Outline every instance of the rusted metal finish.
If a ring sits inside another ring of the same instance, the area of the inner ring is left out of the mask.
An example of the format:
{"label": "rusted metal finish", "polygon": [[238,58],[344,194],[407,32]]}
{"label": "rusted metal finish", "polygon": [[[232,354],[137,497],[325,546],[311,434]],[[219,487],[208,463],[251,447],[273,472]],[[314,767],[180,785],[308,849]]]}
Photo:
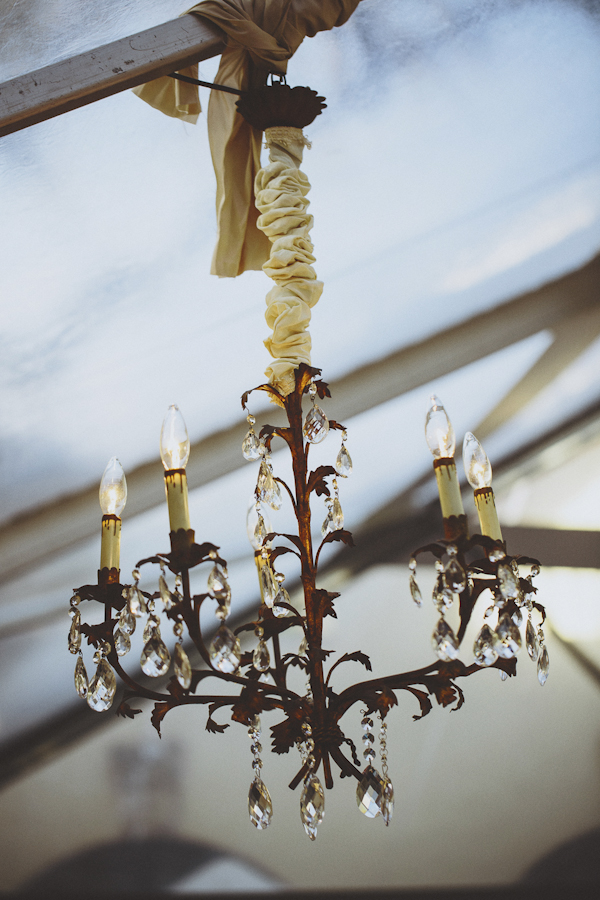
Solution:
{"label": "rusted metal finish", "polygon": [[468,537],[468,523],[467,516],[464,514],[460,516],[452,516],[443,519],[444,536],[446,540],[453,541]]}

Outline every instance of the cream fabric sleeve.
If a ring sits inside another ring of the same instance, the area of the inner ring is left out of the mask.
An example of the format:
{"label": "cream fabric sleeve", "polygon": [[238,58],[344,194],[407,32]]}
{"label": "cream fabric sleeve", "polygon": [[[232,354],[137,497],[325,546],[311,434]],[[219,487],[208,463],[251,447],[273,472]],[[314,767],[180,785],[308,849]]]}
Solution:
{"label": "cream fabric sleeve", "polygon": [[256,206],[260,212],[256,225],[268,238],[271,244],[270,258],[261,268],[276,283],[266,296],[267,310],[265,318],[273,333],[265,341],[265,345],[275,360],[265,373],[276,389],[286,397],[294,388],[294,369],[302,362],[310,364],[311,339],[308,330],[312,307],[319,301],[324,285],[317,279],[313,264],[315,260],[309,234],[314,220],[307,210],[309,203],[307,196],[311,184],[299,168],[302,160],[303,148],[307,143],[300,128],[271,128],[265,132],[266,145],[269,149],[269,164],[258,172],[255,183]]}
{"label": "cream fabric sleeve", "polygon": [[[228,38],[215,82],[243,90],[265,84],[268,72],[286,72],[287,63],[305,37],[345,24],[361,0],[204,0],[187,11],[206,18],[225,32]],[[217,241],[210,272],[220,276],[235,276],[248,269],[260,269],[269,254],[269,242],[257,227],[252,184],[260,167],[261,133],[245,122],[235,109],[235,97],[213,90],[209,103],[208,128],[211,152],[217,183]],[[196,87],[164,77],[134,90],[138,96],[168,115],[194,122],[200,111]],[[198,77],[188,68],[181,73]]]}

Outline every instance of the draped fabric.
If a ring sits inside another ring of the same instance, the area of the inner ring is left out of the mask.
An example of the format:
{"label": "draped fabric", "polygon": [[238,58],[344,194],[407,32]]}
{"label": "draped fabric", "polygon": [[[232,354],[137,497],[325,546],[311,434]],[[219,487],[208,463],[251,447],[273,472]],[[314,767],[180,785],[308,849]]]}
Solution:
{"label": "draped fabric", "polygon": [[[265,84],[268,72],[285,73],[288,61],[306,37],[345,24],[361,0],[204,0],[187,11],[207,19],[224,31],[228,38],[215,82],[243,90]],[[234,277],[249,269],[260,269],[269,255],[270,242],[256,226],[257,212],[254,205],[253,184],[260,166],[261,132],[253,128],[237,113],[234,96],[212,90],[208,113],[208,131],[217,184],[216,206],[218,235],[211,270],[214,275]],[[195,122],[200,110],[197,87],[164,77],[135,89],[137,95],[166,114]],[[186,68],[181,72],[197,79],[197,66]]]}

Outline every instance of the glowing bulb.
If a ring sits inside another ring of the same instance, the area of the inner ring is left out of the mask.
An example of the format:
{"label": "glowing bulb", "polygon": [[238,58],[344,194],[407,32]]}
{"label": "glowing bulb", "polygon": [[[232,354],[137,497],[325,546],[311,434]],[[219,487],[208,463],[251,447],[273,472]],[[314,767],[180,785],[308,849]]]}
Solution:
{"label": "glowing bulb", "polygon": [[101,509],[104,515],[111,515],[120,516],[125,506],[127,497],[127,488],[125,474],[123,469],[118,459],[114,456],[109,462],[106,467],[101,480],[99,492],[99,497]]}
{"label": "glowing bulb", "polygon": [[472,433],[468,432],[465,436],[463,446],[463,463],[468,480],[471,486],[475,489],[487,488],[491,486],[492,478],[492,468],[486,453],[478,440]]}
{"label": "glowing bulb", "polygon": [[176,404],[172,404],[169,408],[163,422],[160,438],[160,452],[162,461],[166,470],[185,469],[190,453],[190,443],[184,419]]}
{"label": "glowing bulb", "polygon": [[425,434],[428,447],[436,459],[443,458],[453,458],[455,450],[455,433],[445,409],[436,395],[432,395],[426,417],[425,428]]}

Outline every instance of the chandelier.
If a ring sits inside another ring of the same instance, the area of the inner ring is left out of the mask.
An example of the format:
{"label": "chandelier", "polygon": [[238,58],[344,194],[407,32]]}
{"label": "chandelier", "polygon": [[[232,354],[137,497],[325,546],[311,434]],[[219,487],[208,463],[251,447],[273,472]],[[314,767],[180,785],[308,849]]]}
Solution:
{"label": "chandelier", "polygon": [[[243,457],[259,466],[248,522],[262,601],[253,619],[232,630],[227,625],[232,600],[227,565],[214,543],[196,543],[189,516],[186,468],[191,446],[179,408],[171,406],[162,425],[160,445],[170,525],[170,549],[137,562],[130,585],[121,583],[120,560],[121,515],[127,498],[125,474],[117,459],[111,459],[101,480],[102,536],[98,583],[77,588],[70,601],[69,651],[77,656],[74,681],[77,694],[96,712],[108,711],[115,702],[118,675],[125,688],[116,713],[131,718],[142,711],[129,705],[136,698],[155,701],[151,719],[160,735],[161,721],[171,709],[185,705],[206,706],[208,732],[224,733],[223,711],[249,731],[253,775],[248,796],[249,819],[258,830],[269,826],[274,807],[262,774],[261,713],[277,711],[280,720],[269,729],[274,753],[300,752],[299,766],[289,785],[293,790],[301,785],[300,814],[305,833],[314,841],[325,811],[325,788],[333,788],[333,772],[355,780],[358,810],[390,825],[395,797],[388,767],[387,718],[402,690],[414,695],[420,719],[432,710],[432,700],[459,710],[465,699],[459,680],[489,668],[497,668],[503,679],[516,674],[516,658],[524,640],[542,686],[548,677],[548,655],[543,632],[545,610],[536,600],[532,579],[540,572],[537,560],[508,554],[497,518],[488,457],[472,433],[465,436],[463,456],[468,481],[473,488],[481,533],[469,537],[454,457],[456,437],[443,405],[432,396],[424,431],[432,453],[443,518],[444,538],[414,551],[409,563],[409,586],[413,601],[421,607],[422,594],[417,581],[417,557],[428,554],[434,558],[436,575],[432,598],[439,615],[431,640],[435,659],[420,669],[367,679],[335,691],[330,677],[343,663],[358,662],[371,671],[371,660],[361,651],[343,653],[333,660],[322,644],[324,618],[336,615],[337,593],[318,586],[318,569],[322,548],[337,541],[352,547],[352,536],[345,528],[339,489],[353,469],[345,427],[327,416],[328,385],[308,362],[310,307],[320,292],[312,267],[311,218],[306,214],[308,182],[298,168],[305,140],[301,130],[321,112],[323,100],[313,91],[279,82],[241,96],[237,108],[251,124],[265,132],[271,162],[255,179],[259,222],[274,246],[265,270],[275,281],[267,317],[275,332],[266,343],[277,360],[268,372],[270,381],[257,387],[286,412],[287,426],[263,425],[257,432],[248,405],[252,390],[241,397],[249,427],[242,446]],[[139,675],[124,668],[134,630],[144,622],[140,671],[151,679],[168,679],[165,690],[155,690]],[[473,661],[458,659],[463,639],[480,595],[490,598],[473,647]],[[296,556],[303,601],[293,605],[277,562],[284,553]],[[277,509],[289,502],[298,526],[293,534],[276,533],[267,525],[267,508]],[[309,466],[310,448],[336,433],[341,437],[332,452],[332,465]],[[288,484],[273,471],[272,452],[283,444],[290,455],[294,482]],[[361,751],[342,730],[340,721],[355,709],[363,731]],[[104,605],[104,620],[97,625],[82,621],[82,600]],[[139,588],[143,566],[158,566],[156,591]],[[190,591],[190,570],[199,567],[206,573],[206,589],[197,595]],[[291,359],[276,350],[284,345],[291,319],[297,326],[291,341],[301,350]],[[213,609],[219,627],[205,637],[200,613],[207,605]],[[88,679],[82,651],[83,636],[94,650],[95,673]],[[325,515],[317,546],[312,520],[315,504],[324,501]],[[280,639],[287,631],[297,636],[297,652],[283,654]],[[254,635],[254,649],[242,653],[239,635],[248,632]],[[229,685],[235,693],[204,692],[214,682]],[[455,631],[446,619],[452,607],[458,607],[459,626]],[[194,669],[187,652],[194,647],[202,663]],[[292,687],[294,669],[301,673],[302,689]],[[173,639],[162,639],[165,628],[172,629]]]}

